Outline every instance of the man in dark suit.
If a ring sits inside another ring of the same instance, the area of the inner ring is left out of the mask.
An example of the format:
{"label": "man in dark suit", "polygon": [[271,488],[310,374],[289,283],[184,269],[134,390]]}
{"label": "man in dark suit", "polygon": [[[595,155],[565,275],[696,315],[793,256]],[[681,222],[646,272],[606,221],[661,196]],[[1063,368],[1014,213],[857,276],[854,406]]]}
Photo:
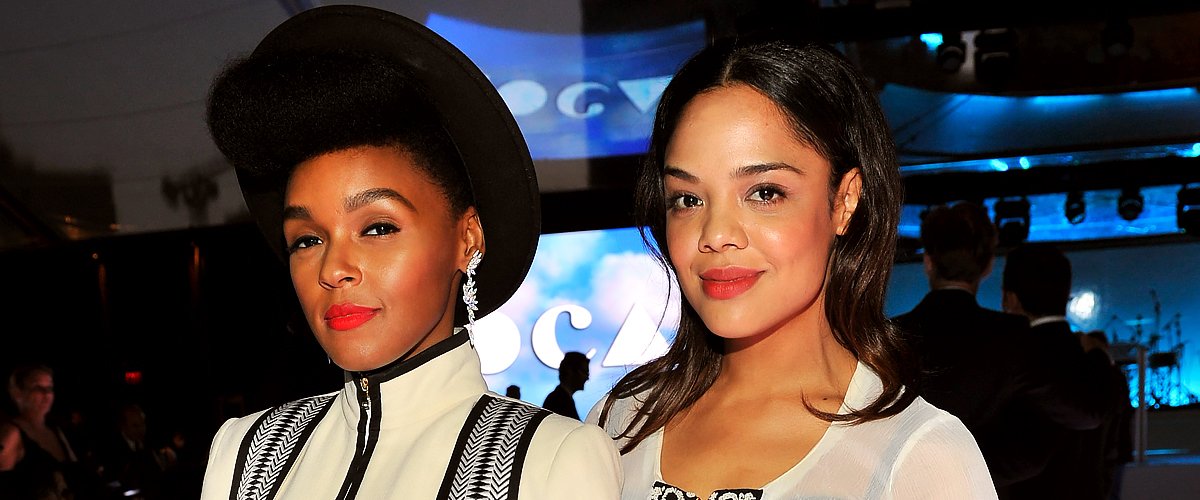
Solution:
{"label": "man in dark suit", "polygon": [[1109,380],[1107,384],[1112,393],[1112,410],[1100,428],[1089,432],[1096,434],[1088,440],[1095,445],[1092,452],[1103,455],[1102,482],[1104,497],[1108,500],[1117,500],[1121,497],[1122,482],[1125,465],[1133,461],[1132,452],[1132,418],[1134,410],[1131,404],[1129,380],[1124,369],[1115,362],[1109,352],[1109,343],[1106,333],[1102,330],[1092,330],[1080,337],[1085,352],[1099,350],[1104,353],[1109,363]]}
{"label": "man in dark suit", "polygon": [[[1107,423],[1116,408],[1111,396],[1115,391],[1109,360],[1103,349],[1084,350],[1080,335],[1073,332],[1066,317],[1072,278],[1071,265],[1066,255],[1052,245],[1032,243],[1019,246],[1008,254],[1003,277],[1003,306],[1006,311],[1024,316],[1030,320],[1031,332],[1053,364],[1049,365],[1058,377],[1079,381],[1079,390],[1100,396],[1104,419]],[[1103,429],[1087,430],[1065,428],[1027,413],[1009,415],[1014,422],[1022,423],[1040,437],[1039,442],[1050,453],[1046,465],[1037,475],[1010,485],[1009,492],[1013,498],[1050,498],[1105,499]]]}
{"label": "man in dark suit", "polygon": [[574,351],[566,352],[558,368],[558,372],[560,383],[546,398],[542,406],[546,409],[558,414],[576,419],[580,419],[577,409],[573,400],[573,393],[583,389],[586,382],[590,377],[589,359],[582,353]]}
{"label": "man in dark suit", "polygon": [[1038,438],[1006,418],[1010,414],[1032,415],[1037,419],[1076,429],[1096,428],[1102,420],[1100,396],[1078,391],[1078,384],[1057,376],[1040,342],[1032,336],[1026,318],[980,307],[975,297],[979,286],[992,270],[997,240],[996,230],[982,205],[963,203],[932,208],[923,218],[920,237],[924,248],[924,268],[932,289],[913,310],[894,319],[905,332],[921,362],[921,376],[916,388],[924,399],[958,417],[975,436],[999,491],[1003,492],[1007,486],[1040,473],[1050,455],[1039,445]]}
{"label": "man in dark suit", "polygon": [[116,415],[116,432],[111,433],[100,449],[102,470],[102,477],[105,481],[113,498],[124,497],[135,497],[145,499],[161,498],[165,470],[171,465],[147,440],[147,418],[140,405],[133,403],[124,403],[119,409]]}

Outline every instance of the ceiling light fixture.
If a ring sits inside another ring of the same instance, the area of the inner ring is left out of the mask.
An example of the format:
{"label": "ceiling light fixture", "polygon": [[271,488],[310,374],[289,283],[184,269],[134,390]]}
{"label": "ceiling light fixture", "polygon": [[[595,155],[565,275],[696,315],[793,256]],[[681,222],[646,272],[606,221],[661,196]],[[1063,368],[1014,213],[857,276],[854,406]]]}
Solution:
{"label": "ceiling light fixture", "polygon": [[1143,211],[1144,205],[1144,199],[1138,187],[1127,187],[1122,189],[1117,205],[1117,211],[1120,217],[1127,221],[1133,221],[1137,219]]}
{"label": "ceiling light fixture", "polygon": [[1074,190],[1067,193],[1066,200],[1064,206],[1064,215],[1070,224],[1076,225],[1082,223],[1086,217],[1086,205],[1082,191]]}
{"label": "ceiling light fixture", "polygon": [[974,39],[974,60],[976,80],[982,85],[989,87],[1001,87],[1014,75],[1016,65],[1017,49],[1017,35],[1015,31],[1006,28],[982,30]]}
{"label": "ceiling light fixture", "polygon": [[935,59],[938,67],[945,73],[954,73],[958,71],[965,61],[966,47],[965,43],[960,32],[950,32],[942,34],[942,42],[937,46]]}
{"label": "ceiling light fixture", "polygon": [[994,206],[994,219],[998,232],[999,246],[1004,247],[1013,247],[1022,243],[1028,238],[1030,226],[1030,202],[1023,196],[1018,199],[999,199]]}
{"label": "ceiling light fixture", "polygon": [[1132,47],[1134,42],[1134,32],[1132,27],[1128,21],[1124,19],[1114,19],[1109,21],[1101,31],[1101,43],[1107,56],[1113,58],[1118,58],[1128,54]]}

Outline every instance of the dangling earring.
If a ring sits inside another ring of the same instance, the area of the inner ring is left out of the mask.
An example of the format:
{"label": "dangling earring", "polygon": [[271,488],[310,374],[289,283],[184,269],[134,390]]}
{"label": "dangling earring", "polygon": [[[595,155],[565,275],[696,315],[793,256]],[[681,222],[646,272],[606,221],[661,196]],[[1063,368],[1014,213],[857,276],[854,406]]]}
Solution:
{"label": "dangling earring", "polygon": [[463,296],[463,300],[467,310],[468,320],[466,327],[471,345],[474,346],[473,331],[475,320],[475,313],[478,309],[477,290],[476,283],[474,277],[482,258],[482,253],[476,250],[471,257],[469,261],[465,272],[466,276],[466,282],[462,285]]}

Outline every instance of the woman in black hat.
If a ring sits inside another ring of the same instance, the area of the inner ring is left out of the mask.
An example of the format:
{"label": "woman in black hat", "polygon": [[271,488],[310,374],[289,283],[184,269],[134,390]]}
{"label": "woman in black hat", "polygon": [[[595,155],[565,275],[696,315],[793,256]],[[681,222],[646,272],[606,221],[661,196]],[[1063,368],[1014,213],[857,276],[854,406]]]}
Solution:
{"label": "woman in black hat", "polygon": [[231,65],[214,81],[207,116],[214,141],[234,166],[248,206],[269,241],[286,261],[306,321],[331,360],[346,371],[341,391],[304,399],[225,423],[214,438],[204,482],[203,498],[615,498],[620,480],[615,449],[599,428],[549,414],[545,410],[488,392],[470,337],[474,319],[495,310],[515,291],[530,266],[539,233],[538,191],[529,153],[510,114],[492,85],[464,55],[428,29],[399,15],[365,7],[331,6],[304,11],[273,30],[250,56]]}
{"label": "woman in black hat", "polygon": [[973,437],[958,419],[920,399],[910,387],[914,369],[898,331],[882,314],[901,205],[901,183],[889,129],[871,85],[833,48],[808,43],[744,39],[713,44],[689,60],[670,82],[659,103],[649,152],[638,177],[636,212],[647,243],[676,280],[683,295],[678,333],[667,353],[624,376],[587,419],[602,423],[621,446],[625,500],[702,498],[744,500],[813,498],[930,499],[996,498],[988,471]]}

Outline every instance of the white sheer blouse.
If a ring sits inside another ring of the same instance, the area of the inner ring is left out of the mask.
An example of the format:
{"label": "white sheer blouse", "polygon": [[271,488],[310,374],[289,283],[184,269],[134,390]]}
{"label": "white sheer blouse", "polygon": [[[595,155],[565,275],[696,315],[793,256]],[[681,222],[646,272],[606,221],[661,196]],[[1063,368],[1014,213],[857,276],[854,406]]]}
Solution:
{"label": "white sheer blouse", "polygon": [[[996,499],[997,495],[984,460],[972,435],[956,417],[918,398],[910,406],[895,416],[858,425],[832,424],[808,455],[783,474],[761,487],[758,491],[739,489],[737,496],[715,492],[712,497],[763,500],[786,499]],[[660,472],[661,428],[621,458],[624,478],[621,500],[643,500],[663,498],[692,498],[686,492],[664,483]],[[849,385],[842,408],[863,407],[881,393],[881,381],[873,371],[859,362]],[[620,435],[639,403],[637,397],[615,401],[612,414],[602,426],[610,436]],[[588,413],[587,422],[597,423],[603,399]],[[616,442],[619,449],[625,440]],[[741,488],[746,485],[728,485]]]}

